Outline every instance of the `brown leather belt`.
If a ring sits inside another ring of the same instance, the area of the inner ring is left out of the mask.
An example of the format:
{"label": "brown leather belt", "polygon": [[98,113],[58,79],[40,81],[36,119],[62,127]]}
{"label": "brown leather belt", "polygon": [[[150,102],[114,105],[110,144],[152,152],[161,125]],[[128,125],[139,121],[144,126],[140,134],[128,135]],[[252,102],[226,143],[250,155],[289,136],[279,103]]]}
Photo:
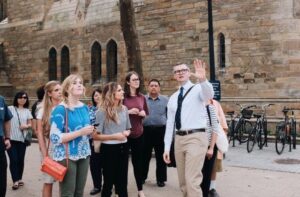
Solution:
{"label": "brown leather belt", "polygon": [[190,134],[198,132],[205,132],[205,129],[203,128],[199,128],[201,129],[197,129],[185,130],[180,130],[176,131],[176,135],[184,136]]}

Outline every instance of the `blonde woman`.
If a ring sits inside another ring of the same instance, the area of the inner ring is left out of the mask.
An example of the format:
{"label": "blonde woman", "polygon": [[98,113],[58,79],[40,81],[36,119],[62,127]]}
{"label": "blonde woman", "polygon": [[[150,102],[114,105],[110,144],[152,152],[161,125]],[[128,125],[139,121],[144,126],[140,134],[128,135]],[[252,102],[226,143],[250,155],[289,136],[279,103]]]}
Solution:
{"label": "blonde woman", "polygon": [[[66,160],[68,156],[68,169],[63,181],[59,183],[60,189],[60,196],[65,197],[83,197],[86,180],[89,166],[89,159],[91,152],[89,142],[89,136],[93,131],[94,127],[90,125],[89,111],[87,106],[79,100],[84,94],[85,90],[82,77],[78,75],[72,74],[65,79],[62,84],[62,90],[63,102],[56,107],[51,114],[51,120],[50,139],[53,146],[52,158],[66,166],[67,161]],[[65,130],[65,126],[66,112],[68,117],[68,131]],[[67,147],[68,152],[65,151]]]}
{"label": "blonde woman", "polygon": [[[43,160],[47,154],[47,146],[49,142],[50,124],[50,117],[51,113],[56,106],[60,103],[62,98],[62,94],[60,82],[56,81],[49,81],[44,87],[45,94],[44,95],[42,102],[38,105],[37,110],[37,117],[36,115],[37,123],[37,135],[40,149],[42,157]],[[42,196],[45,197],[51,197],[52,195],[52,188],[54,181],[54,179],[50,176],[45,173],[43,173],[43,179],[44,183],[42,192]],[[51,146],[50,149],[51,151]]]}
{"label": "blonde woman", "polygon": [[101,150],[103,165],[103,170],[104,182],[101,197],[111,197],[113,184],[115,186],[116,192],[119,197],[128,197],[127,187],[128,173],[128,149],[127,138],[130,133],[131,124],[129,118],[128,111],[126,107],[122,105],[122,101],[124,98],[124,92],[121,86],[114,82],[112,82],[105,85],[102,94],[102,101],[96,114],[97,133],[93,135],[94,140],[99,140],[103,141],[101,146]]}

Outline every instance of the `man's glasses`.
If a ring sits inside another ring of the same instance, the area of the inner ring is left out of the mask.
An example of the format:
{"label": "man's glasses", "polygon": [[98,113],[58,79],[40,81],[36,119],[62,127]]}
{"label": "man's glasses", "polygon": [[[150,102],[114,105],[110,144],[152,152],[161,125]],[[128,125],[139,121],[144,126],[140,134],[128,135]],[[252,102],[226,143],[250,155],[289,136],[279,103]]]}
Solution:
{"label": "man's glasses", "polygon": [[182,69],[178,70],[174,70],[174,74],[178,74],[182,73],[183,74],[189,71],[189,69]]}
{"label": "man's glasses", "polygon": [[22,97],[18,97],[18,99],[29,99],[25,96],[20,96]]}

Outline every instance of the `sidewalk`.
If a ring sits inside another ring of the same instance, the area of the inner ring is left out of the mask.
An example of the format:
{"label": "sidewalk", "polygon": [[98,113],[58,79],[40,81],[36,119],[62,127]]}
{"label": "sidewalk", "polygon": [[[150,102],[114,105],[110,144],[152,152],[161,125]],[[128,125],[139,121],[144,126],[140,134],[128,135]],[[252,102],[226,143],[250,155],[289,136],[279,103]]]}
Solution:
{"label": "sidewalk", "polygon": [[[217,189],[221,197],[295,197],[299,196],[300,164],[279,164],[275,162],[279,159],[283,161],[291,161],[288,159],[295,159],[300,162],[300,145],[292,153],[285,150],[279,157],[275,151],[275,145],[270,143],[268,147],[261,150],[255,148],[251,154],[247,153],[245,144],[239,145],[229,150],[224,161],[224,172],[218,174]],[[11,190],[12,184],[9,169],[8,172],[8,180],[7,197],[40,197],[41,193],[42,185],[40,173],[40,157],[37,143],[33,143],[27,150],[26,156],[24,178],[25,186],[16,191]],[[151,162],[149,177],[144,186],[144,191],[147,197],[182,197],[178,184],[177,173],[176,168],[168,168],[168,180],[165,187],[161,188],[156,186],[155,173],[155,159],[153,158]],[[129,196],[133,197],[137,196],[137,192],[133,175],[132,166],[130,162],[128,186]],[[89,192],[92,188],[92,183],[90,174],[89,174],[85,190],[85,196],[90,196]],[[58,184],[54,184],[54,188],[53,197],[58,197]],[[98,197],[101,195],[95,195]]]}

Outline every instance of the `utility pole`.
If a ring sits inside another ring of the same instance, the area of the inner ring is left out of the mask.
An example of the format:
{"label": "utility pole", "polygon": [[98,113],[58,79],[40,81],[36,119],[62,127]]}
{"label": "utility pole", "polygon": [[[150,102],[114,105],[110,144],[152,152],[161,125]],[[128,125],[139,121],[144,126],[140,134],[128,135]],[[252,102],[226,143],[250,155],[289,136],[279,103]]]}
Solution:
{"label": "utility pole", "polygon": [[214,41],[213,32],[214,32],[213,28],[213,24],[212,5],[212,0],[208,0],[208,24],[209,42],[209,50],[210,68],[210,81],[213,87],[214,91],[214,99],[220,101],[221,99],[221,90],[220,81],[216,80],[215,74],[215,70],[214,51]]}
{"label": "utility pole", "polygon": [[210,69],[210,79],[211,81],[215,81],[215,69],[214,52],[214,46],[213,29],[213,24],[212,7],[212,0],[208,0],[208,24],[209,42],[209,51]]}

